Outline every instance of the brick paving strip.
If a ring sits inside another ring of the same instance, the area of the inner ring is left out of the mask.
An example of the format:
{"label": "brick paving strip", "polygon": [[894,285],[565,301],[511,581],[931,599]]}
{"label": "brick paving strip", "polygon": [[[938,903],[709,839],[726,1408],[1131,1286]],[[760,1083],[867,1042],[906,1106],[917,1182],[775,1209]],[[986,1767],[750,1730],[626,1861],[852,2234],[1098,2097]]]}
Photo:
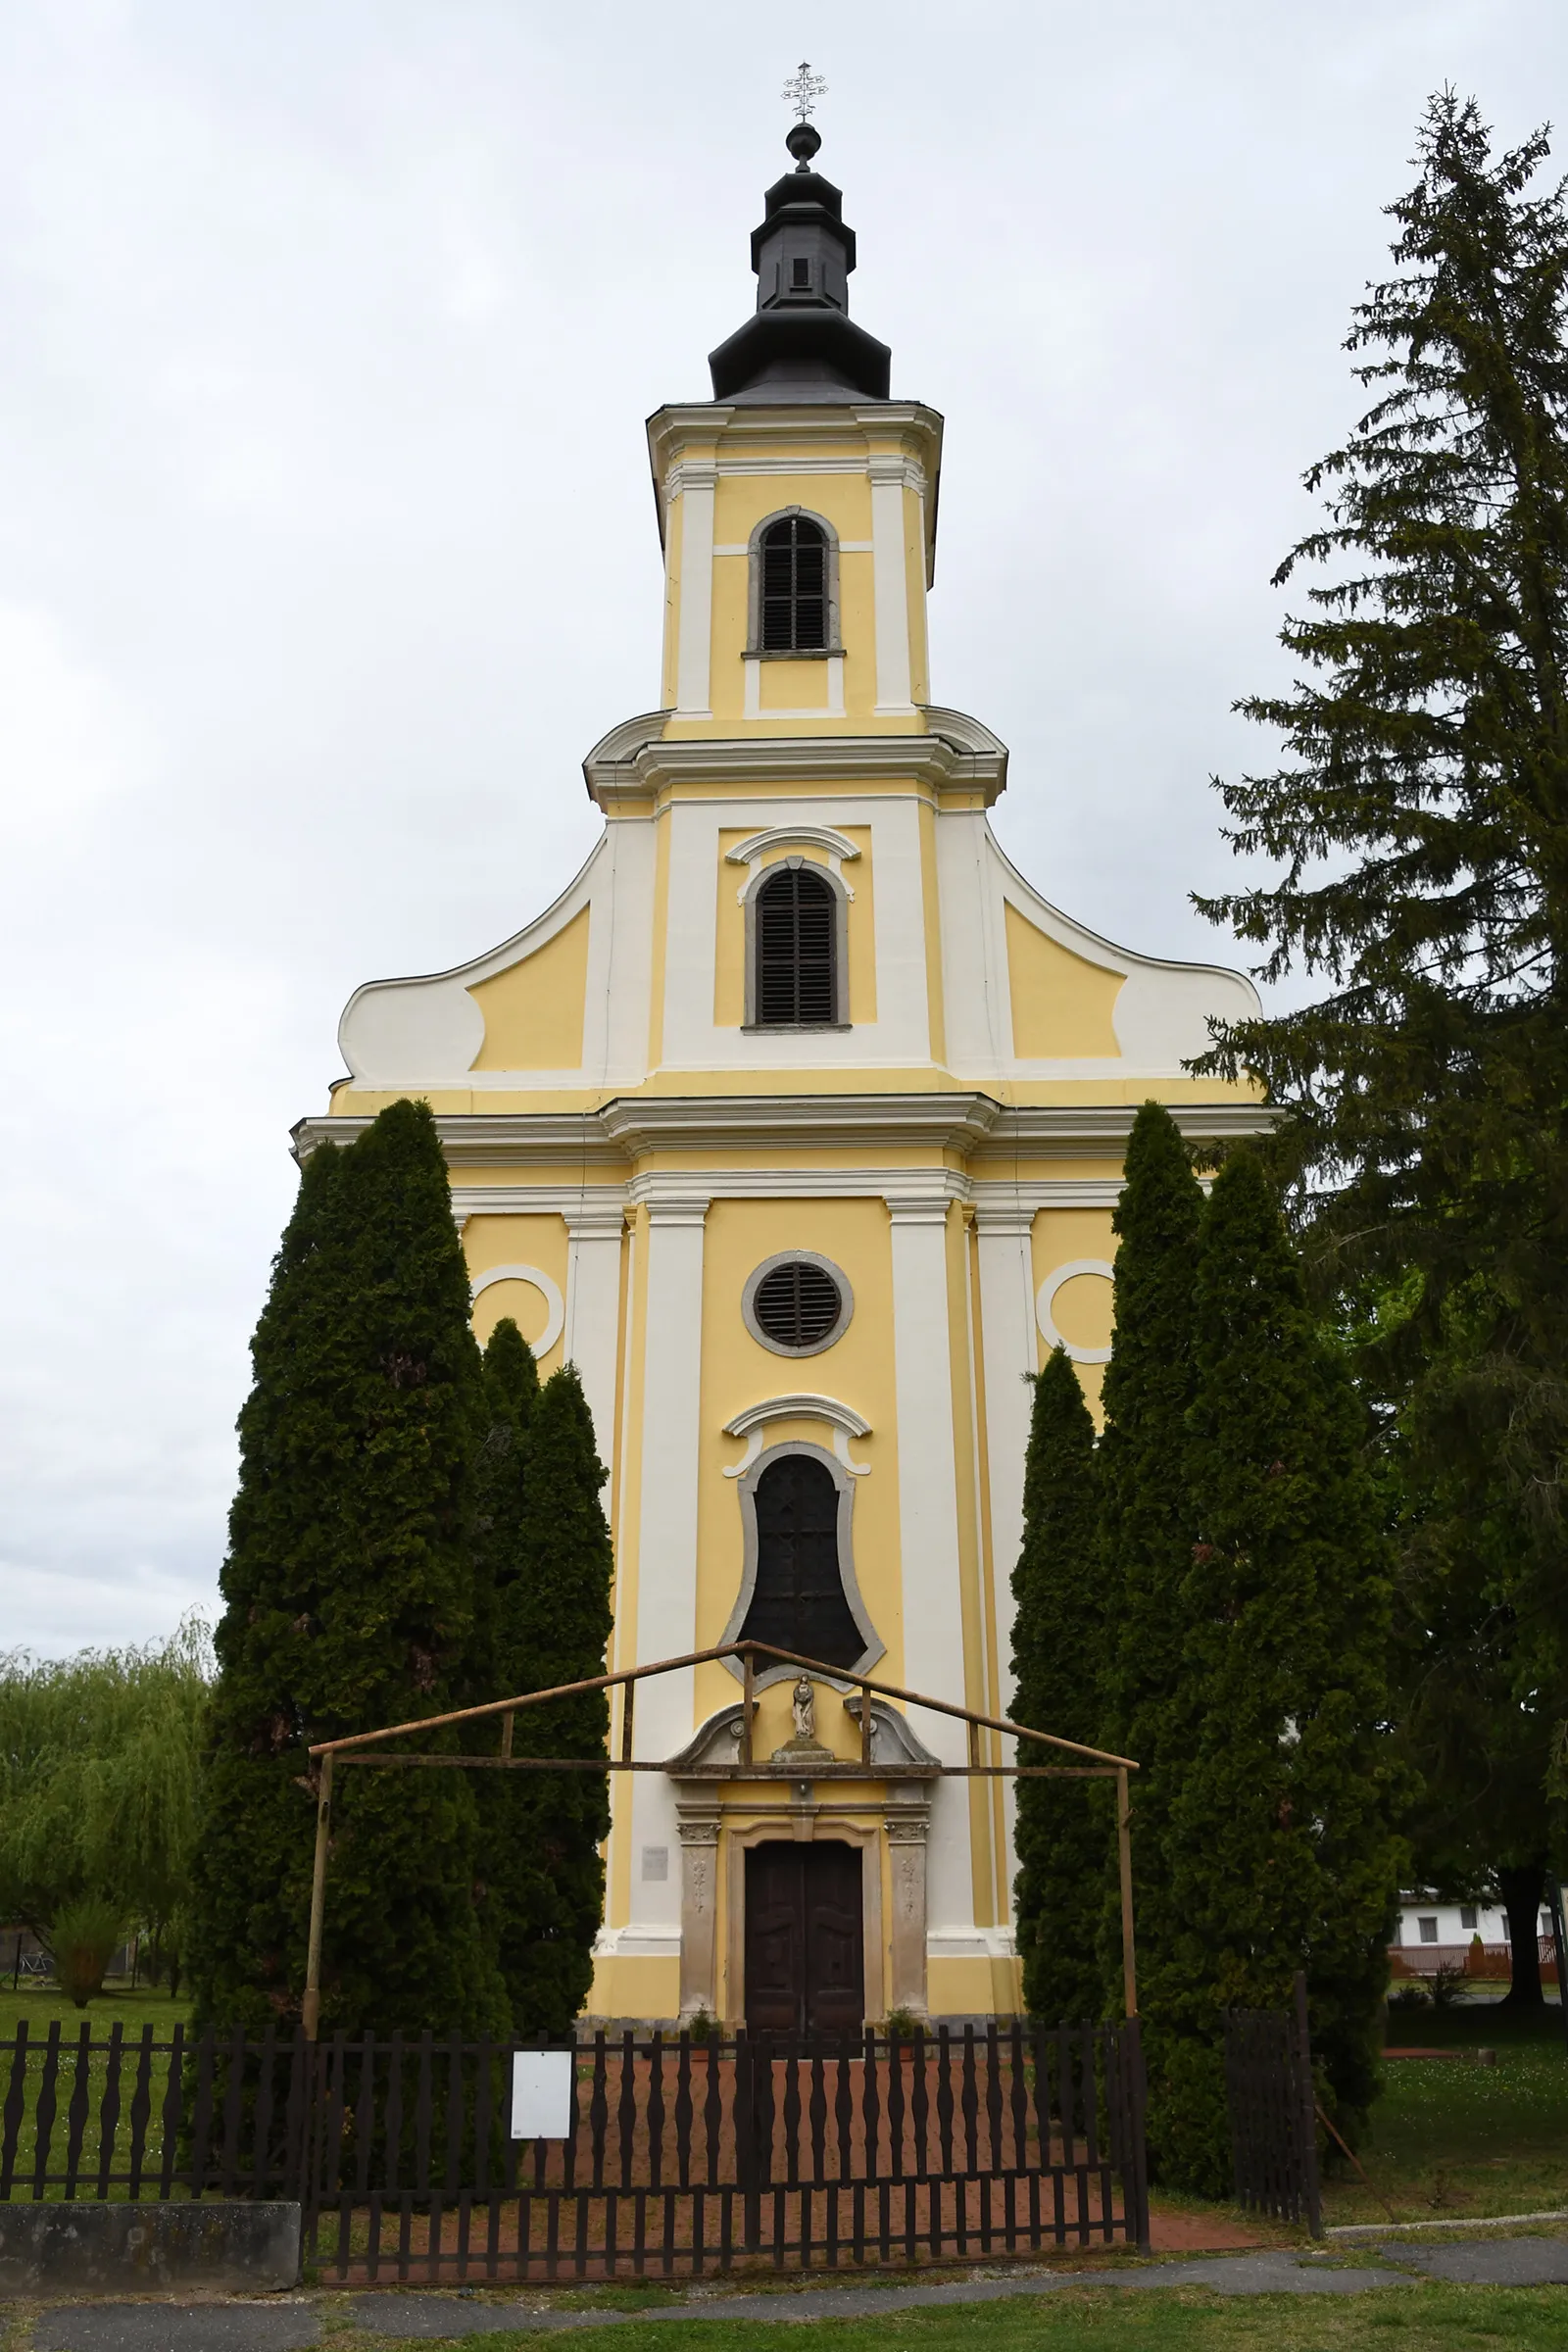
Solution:
{"label": "brick paving strip", "polygon": [[719,2291],[632,2313],[605,2308],[561,2310],[516,2299],[485,2301],[448,2292],[357,2293],[280,2298],[262,2303],[181,2305],[147,2302],[60,2306],[37,2319],[32,2335],[33,2352],[301,2352],[322,2344],[321,2321],[329,2314],[338,2325],[328,2342],[351,2352],[356,2328],[406,2341],[436,2340],[524,2329],[550,2333],[614,2327],[628,2322],[733,2320],[802,2325],[823,2318],[891,2316],[907,2310],[964,2306],[1050,2293],[1065,2287],[1142,2289],[1199,2286],[1224,2294],[1357,2294],[1431,2278],[1464,2283],[1506,2285],[1568,2284],[1568,2239],[1520,2236],[1435,2246],[1383,2242],[1367,2250],[1397,2267],[1338,2268],[1333,2252],[1270,2249],[1215,2259],[1176,2261],[1080,2273],[1018,2271],[928,2284],[808,2287],[763,2295]]}

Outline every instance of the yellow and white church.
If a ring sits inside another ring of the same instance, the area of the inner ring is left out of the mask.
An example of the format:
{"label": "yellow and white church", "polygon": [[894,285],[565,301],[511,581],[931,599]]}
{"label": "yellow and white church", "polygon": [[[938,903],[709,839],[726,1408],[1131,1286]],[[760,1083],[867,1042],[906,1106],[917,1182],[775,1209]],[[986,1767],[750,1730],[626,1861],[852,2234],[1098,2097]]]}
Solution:
{"label": "yellow and white church", "polygon": [[480,1335],[513,1314],[548,1371],[574,1360],[594,1416],[616,1556],[612,1670],[691,1652],[751,1633],[844,1670],[797,1720],[792,1669],[762,1678],[753,1768],[741,1767],[739,1671],[713,1662],[639,1685],[633,1751],[669,1769],[617,1777],[590,2012],[606,2019],[850,2028],[897,2009],[944,2020],[1011,2014],[1020,2001],[1009,1913],[1011,1782],[935,1776],[966,1755],[963,1723],[876,1699],[867,1777],[812,1778],[811,1752],[861,1758],[856,1671],[994,1716],[1009,1704],[1010,1574],[1018,1544],[1031,1376],[1060,1341],[1095,1397],[1111,1329],[1113,1205],[1134,1110],[1156,1097],[1195,1138],[1253,1133],[1265,1117],[1251,1090],[1185,1076],[1213,1017],[1250,1014],[1255,995],[1237,973],[1136,956],[1074,924],[1008,863],[987,818],[1007,781],[1008,752],[980,721],[934,702],[926,664],[944,420],[920,402],[890,398],[890,354],[848,315],[856,241],[803,122],[753,239],[757,312],[710,359],[712,399],[661,408],[646,426],[665,565],[660,707],[612,726],[583,762],[605,828],[578,877],[512,938],[451,972],[361,987],[339,1028],[348,1074],[295,1133],[298,1153],[347,1139],[397,1097],[427,1099],[445,1146]]}

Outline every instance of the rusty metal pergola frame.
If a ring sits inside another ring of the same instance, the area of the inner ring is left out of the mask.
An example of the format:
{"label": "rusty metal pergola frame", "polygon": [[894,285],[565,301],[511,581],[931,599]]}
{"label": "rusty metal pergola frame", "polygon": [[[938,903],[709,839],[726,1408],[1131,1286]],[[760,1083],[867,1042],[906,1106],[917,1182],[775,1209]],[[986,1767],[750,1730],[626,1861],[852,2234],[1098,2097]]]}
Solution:
{"label": "rusty metal pergola frame", "polygon": [[[312,1896],[302,2021],[308,2040],[318,2039],[320,2004],[320,1965],[335,1767],[357,1765],[389,1768],[666,1773],[672,1761],[632,1757],[635,1687],[641,1681],[716,1662],[741,1660],[743,1692],[741,1739],[733,1773],[736,1779],[800,1778],[798,1769],[753,1759],[758,1660],[797,1667],[808,1678],[839,1688],[852,1686],[860,1691],[860,1756],[824,1765],[812,1760],[809,1775],[812,1781],[915,1778],[1063,1778],[1115,1780],[1125,2015],[1137,2016],[1130,1843],[1129,1773],[1138,1769],[1136,1761],[946,1700],[882,1682],[759,1641],[731,1643],[450,1712],[315,1743],[307,1751],[319,1765]],[[560,1758],[513,1755],[514,1715],[523,1708],[618,1687],[623,1690],[618,1756]],[[966,1723],[969,1760],[963,1765],[913,1766],[872,1762],[872,1696],[896,1699]],[[390,1741],[501,1718],[501,1747],[496,1755],[364,1752]],[[1028,1766],[982,1763],[979,1734],[987,1730],[1010,1738],[1033,1740],[1090,1761],[1081,1764]]]}

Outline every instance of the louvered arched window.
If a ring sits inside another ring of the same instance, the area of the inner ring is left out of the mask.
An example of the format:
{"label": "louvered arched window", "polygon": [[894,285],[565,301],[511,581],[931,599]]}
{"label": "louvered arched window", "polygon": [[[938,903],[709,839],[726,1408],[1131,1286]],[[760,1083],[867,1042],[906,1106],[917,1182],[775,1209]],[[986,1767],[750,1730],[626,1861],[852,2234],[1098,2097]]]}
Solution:
{"label": "louvered arched window", "polygon": [[761,651],[777,653],[821,652],[829,648],[829,544],[823,527],[806,515],[792,513],[769,523],[762,532],[758,550],[760,570],[758,643]]}
{"label": "louvered arched window", "polygon": [[830,881],[814,866],[795,858],[769,871],[753,898],[754,938],[753,1025],[798,1027],[835,1025],[840,1019],[838,958],[839,903]]}

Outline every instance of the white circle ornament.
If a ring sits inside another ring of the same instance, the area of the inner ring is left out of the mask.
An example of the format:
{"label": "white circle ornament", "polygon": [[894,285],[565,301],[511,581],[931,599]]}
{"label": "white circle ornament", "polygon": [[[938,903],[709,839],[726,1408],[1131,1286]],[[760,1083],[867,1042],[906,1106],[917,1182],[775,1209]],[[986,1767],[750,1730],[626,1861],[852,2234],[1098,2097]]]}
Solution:
{"label": "white circle ornament", "polygon": [[1058,1265],[1040,1287],[1036,1302],[1037,1320],[1041,1334],[1053,1349],[1059,1345],[1073,1362],[1094,1365],[1109,1362],[1112,1351],[1110,1348],[1085,1348],[1070,1342],[1056,1327],[1052,1312],[1056,1296],[1064,1285],[1077,1277],[1088,1276],[1114,1283],[1114,1269],[1107,1261],[1085,1258]]}
{"label": "white circle ornament", "polygon": [[561,1289],[549,1274],[532,1265],[512,1263],[492,1267],[473,1279],[470,1288],[470,1303],[475,1303],[482,1293],[495,1284],[510,1280],[522,1282],[536,1289],[544,1298],[548,1317],[543,1332],[529,1346],[536,1358],[545,1356],[560,1338],[564,1322],[564,1304]]}

